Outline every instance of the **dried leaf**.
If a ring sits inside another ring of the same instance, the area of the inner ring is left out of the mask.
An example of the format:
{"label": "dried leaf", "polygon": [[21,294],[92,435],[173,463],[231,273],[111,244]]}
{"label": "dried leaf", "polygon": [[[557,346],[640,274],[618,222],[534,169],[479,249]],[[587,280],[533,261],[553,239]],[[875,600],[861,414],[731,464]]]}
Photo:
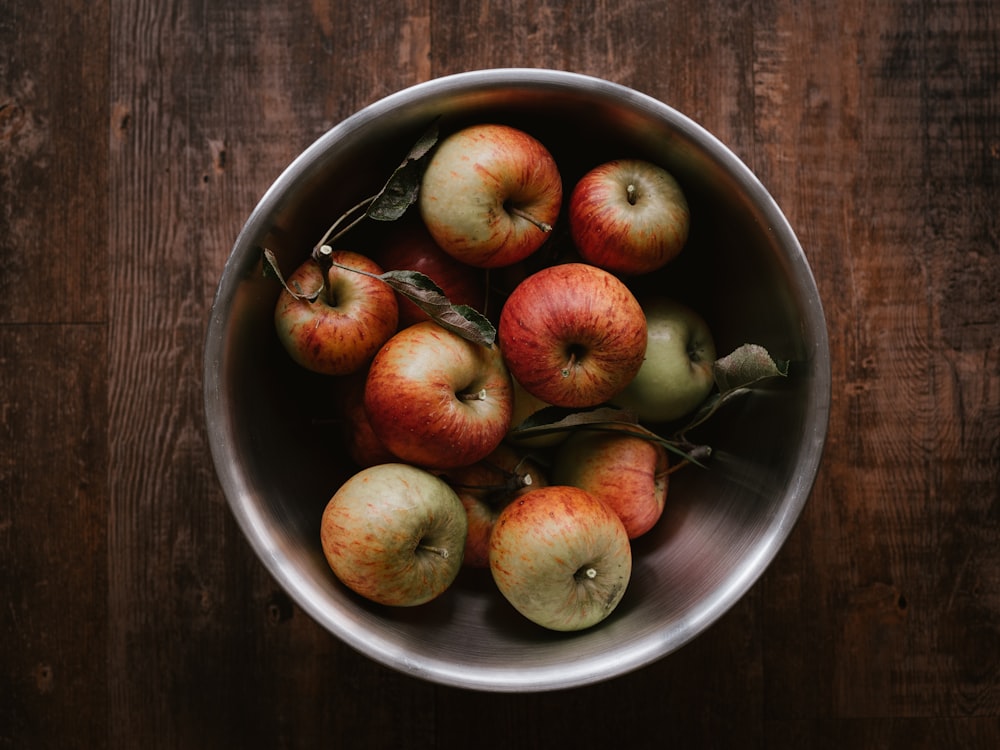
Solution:
{"label": "dried leaf", "polygon": [[685,427],[676,433],[683,437],[687,432],[704,423],[717,411],[728,403],[751,392],[751,386],[763,380],[774,377],[786,377],[789,370],[789,362],[774,360],[764,346],[754,344],[744,344],[728,355],[717,360],[713,367],[715,379],[718,391],[710,395],[698,409]]}
{"label": "dried leaf", "polygon": [[580,430],[623,433],[661,445],[669,451],[694,464],[701,465],[700,460],[710,455],[711,449],[707,446],[694,445],[682,440],[668,439],[639,424],[635,415],[631,411],[609,406],[600,406],[584,410],[570,410],[565,408],[550,406],[535,412],[511,431],[511,438],[518,439],[558,432],[571,432]]}
{"label": "dried leaf", "polygon": [[300,286],[296,283],[294,289],[288,284],[281,271],[275,255],[270,249],[264,248],[263,252],[265,260],[264,269],[265,276],[272,276],[278,280],[286,291],[295,298],[311,302],[315,301],[323,291],[323,285],[311,292],[303,292]]}
{"label": "dried leaf", "polygon": [[453,305],[439,286],[429,277],[419,272],[403,270],[385,272],[378,277],[419,307],[436,323],[466,339],[490,347],[495,342],[496,331],[492,323],[483,315],[467,305]]}
{"label": "dried leaf", "polygon": [[511,434],[515,437],[527,437],[554,432],[570,430],[583,426],[628,424],[637,425],[637,420],[633,412],[613,407],[601,406],[586,410],[575,410],[554,406],[548,406],[531,415],[513,429]]}
{"label": "dried leaf", "polygon": [[380,221],[393,221],[400,218],[416,200],[428,156],[437,142],[438,136],[437,121],[421,136],[378,194],[374,198],[368,207],[365,215],[369,218]]}
{"label": "dried leaf", "polygon": [[788,375],[789,361],[775,361],[765,347],[755,344],[744,344],[725,357],[718,359],[713,366],[715,379],[721,393],[748,386],[767,378]]}

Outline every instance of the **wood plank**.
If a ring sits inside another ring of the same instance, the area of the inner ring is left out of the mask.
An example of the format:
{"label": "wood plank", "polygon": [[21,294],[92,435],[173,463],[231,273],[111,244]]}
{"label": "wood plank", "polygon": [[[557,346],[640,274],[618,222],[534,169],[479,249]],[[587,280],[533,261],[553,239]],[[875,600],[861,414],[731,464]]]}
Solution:
{"label": "wood plank", "polygon": [[[431,692],[354,654],[302,614],[275,585],[243,539],[225,503],[209,457],[201,398],[203,333],[216,283],[241,225],[272,180],[303,149],[330,126],[379,95],[408,84],[420,75],[426,13],[416,4],[355,19],[343,4],[318,2],[296,6],[236,1],[194,7],[186,3],[115,3],[111,33],[119,55],[112,73],[112,99],[117,127],[111,149],[110,197],[117,208],[111,227],[112,286],[119,291],[112,302],[110,396],[110,703],[113,746],[257,746],[262,742],[313,747],[331,725],[369,733],[376,745],[404,744],[417,717],[428,714]],[[369,700],[381,694],[387,698],[385,719],[370,726]]]}
{"label": "wood plank", "polygon": [[[1000,568],[996,517],[997,435],[1000,430],[997,345],[984,332],[997,330],[999,312],[995,200],[997,161],[988,150],[1000,137],[997,117],[997,31],[984,1],[931,7],[901,6],[895,14],[873,18],[867,5],[855,4],[834,15],[821,3],[799,6],[756,31],[761,146],[755,159],[787,206],[819,278],[833,338],[834,404],[825,468],[801,526],[766,580],[773,606],[765,628],[776,637],[765,641],[768,716],[808,717],[825,714],[847,717],[996,715],[998,703],[1000,604],[994,585]],[[812,56],[823,65],[801,65]]]}
{"label": "wood plank", "polygon": [[46,747],[54,737],[85,747],[105,747],[107,738],[107,544],[106,407],[105,332],[101,325],[27,324],[0,326],[0,520],[0,586],[5,598],[0,624],[0,744],[3,748]]}
{"label": "wood plank", "polygon": [[58,0],[46,3],[5,2],[0,21],[0,135],[0,322],[98,322],[106,319],[107,284],[106,245],[108,208],[107,197],[106,110],[109,49],[107,43],[108,2],[100,0],[84,5]]}
{"label": "wood plank", "polygon": [[[996,200],[1000,154],[1000,21],[988,0],[865,4],[857,0],[538,2],[475,3],[459,0],[346,3],[328,0],[283,4],[260,0],[95,2],[0,0],[0,428],[0,584],[7,598],[0,624],[0,747],[448,747],[526,747],[673,744],[684,747],[995,747],[1000,745],[1000,503],[1000,231]],[[763,580],[708,632],[671,657],[605,684],[543,695],[497,695],[438,687],[387,669],[353,652],[307,617],[274,583],[235,525],[210,464],[201,399],[202,337],[216,283],[242,221],[276,175],[316,137],[364,104],[433,75],[506,65],[545,66],[594,74],[647,92],[695,118],[734,149],[763,179],[800,234],[827,308],[834,356],[833,415],[823,470],[801,523]]]}

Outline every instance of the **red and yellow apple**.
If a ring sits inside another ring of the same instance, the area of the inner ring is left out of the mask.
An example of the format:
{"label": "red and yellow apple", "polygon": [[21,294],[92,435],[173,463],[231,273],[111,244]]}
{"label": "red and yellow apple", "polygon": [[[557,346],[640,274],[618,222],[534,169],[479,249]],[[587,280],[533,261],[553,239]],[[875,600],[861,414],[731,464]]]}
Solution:
{"label": "red and yellow apple", "polygon": [[651,529],[662,515],[669,487],[668,458],[666,450],[662,445],[624,432],[604,431],[580,431],[572,434],[560,447],[554,459],[551,473],[552,483],[572,485],[586,490],[612,508],[621,519],[630,539],[637,538]]}
{"label": "red and yellow apple", "polygon": [[[288,278],[286,283],[293,289],[297,287],[307,294],[322,289],[315,299],[299,298],[282,288],[275,308],[274,321],[279,340],[292,358],[303,367],[322,374],[339,375],[354,373],[366,366],[378,350],[396,330],[398,322],[398,306],[394,291],[379,279],[332,265],[325,276],[316,260],[309,259],[300,265]],[[330,257],[333,262],[374,275],[382,274],[382,269],[367,256],[348,251],[334,251]]]}
{"label": "red and yellow apple", "polygon": [[585,490],[569,486],[551,485],[525,494],[506,507],[495,524],[490,543],[490,570],[500,592],[517,611],[540,626],[557,631],[573,631],[588,628],[606,619],[622,600],[631,577],[632,551],[625,527],[612,509]]}
{"label": "red and yellow apple", "polygon": [[568,204],[568,217],[571,236],[578,252],[585,261],[622,275],[640,275],[660,269],[678,255],[686,243],[690,229],[690,209],[683,191],[675,178],[660,166],[641,159],[617,159],[597,166],[584,175],[575,185]]}
{"label": "red and yellow apple", "polygon": [[465,510],[454,491],[442,480],[425,470],[405,464],[393,463],[364,468],[344,482],[329,501],[321,518],[320,540],[325,558],[338,579],[357,594],[381,604],[393,606],[416,606],[436,598],[452,584],[460,569],[467,530]]}
{"label": "red and yellow apple", "polygon": [[562,181],[556,162],[542,143],[524,131],[507,125],[485,123],[470,126],[444,137],[426,166],[418,196],[419,212],[431,235],[444,250],[465,264],[486,268],[497,268],[515,263],[534,253],[546,240],[559,215],[562,202]]}
{"label": "red and yellow apple", "polygon": [[512,410],[512,387],[509,373],[498,348],[471,342],[431,321],[425,321],[403,329],[390,338],[375,356],[369,368],[364,393],[365,412],[375,435],[382,444],[402,461],[429,468],[442,469],[471,464],[489,455],[505,437],[509,429]]}
{"label": "red and yellow apple", "polygon": [[529,276],[514,289],[502,308],[498,329],[498,340],[512,376],[527,391],[540,400],[556,406],[579,408],[600,404],[619,394],[638,372],[645,354],[647,336],[645,315],[634,295],[617,277],[592,265],[581,263],[565,263],[545,268]]}

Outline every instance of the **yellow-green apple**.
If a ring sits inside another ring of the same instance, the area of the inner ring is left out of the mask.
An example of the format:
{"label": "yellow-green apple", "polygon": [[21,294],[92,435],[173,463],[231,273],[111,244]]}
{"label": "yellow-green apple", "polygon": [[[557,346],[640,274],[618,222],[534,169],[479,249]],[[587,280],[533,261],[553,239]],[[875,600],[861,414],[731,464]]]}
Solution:
{"label": "yellow-green apple", "polygon": [[[423,223],[418,220],[403,220],[372,253],[373,259],[386,271],[416,271],[425,275],[438,285],[453,305],[467,305],[480,312],[485,312],[486,300],[486,272],[460,262],[440,248],[430,235]],[[403,295],[396,295],[399,306],[399,326],[404,327],[429,319],[427,313]]]}
{"label": "yellow-green apple", "polygon": [[506,507],[495,524],[490,543],[490,570],[497,587],[510,604],[528,619],[548,629],[559,631],[581,630],[601,622],[617,607],[625,592],[631,576],[632,554],[629,538],[622,522],[612,509],[585,490],[566,485],[551,485],[525,494]]}
{"label": "yellow-green apple", "polygon": [[612,508],[621,519],[630,539],[637,538],[651,529],[661,517],[669,488],[668,459],[666,449],[660,444],[620,431],[578,431],[569,436],[557,452],[550,471],[553,483],[576,486],[589,492]]}
{"label": "yellow-green apple", "polygon": [[445,137],[431,157],[425,169],[418,196],[419,212],[431,235],[444,250],[466,264],[487,268],[506,266],[524,259],[543,245],[560,213],[562,201],[561,176],[552,155],[540,141],[523,130],[500,124],[487,123],[469,126]]}
{"label": "yellow-green apple", "polygon": [[375,356],[369,368],[364,395],[365,410],[374,433],[384,446],[403,461],[434,469],[452,468],[473,463],[489,455],[508,433],[512,411],[512,384],[499,348],[472,342],[428,320],[403,329],[390,338]]}
{"label": "yellow-green apple", "polygon": [[475,568],[487,568],[489,564],[489,539],[496,521],[503,509],[516,498],[527,492],[547,486],[548,482],[539,463],[528,455],[502,444],[486,458],[472,465],[445,471],[439,474],[455,491],[466,510],[468,521],[468,532],[464,556],[464,565]]}
{"label": "yellow-green apple", "polygon": [[661,297],[642,300],[642,305],[646,315],[648,336],[645,360],[635,377],[615,400],[617,405],[632,410],[641,421],[653,423],[676,420],[692,412],[711,392],[715,384],[713,366],[716,359],[716,348],[711,330],[704,318],[689,306],[677,300]]}
{"label": "yellow-green apple", "polygon": [[531,274],[515,288],[503,306],[498,327],[498,341],[512,375],[528,392],[545,402],[557,406],[576,408],[597,405],[614,397],[631,381],[641,366],[646,348],[646,320],[640,304],[623,282],[608,272],[586,263],[566,263],[548,267]]}
{"label": "yellow-green apple", "polygon": [[[355,372],[367,365],[377,351],[396,330],[398,322],[398,306],[394,291],[381,280],[332,265],[326,275],[316,260],[310,259],[300,265],[286,280],[291,288],[299,287],[305,295],[323,289],[314,299],[299,298],[282,288],[275,308],[274,321],[278,337],[292,358],[303,367],[322,374],[341,375]],[[335,251],[329,258],[335,263],[372,274],[382,274],[382,269],[368,257],[351,251]]]}
{"label": "yellow-green apple", "polygon": [[566,437],[566,433],[559,431],[532,436],[520,436],[513,430],[526,420],[551,405],[536,397],[523,388],[516,379],[512,377],[513,387],[513,412],[511,422],[511,431],[508,435],[508,441],[517,447],[546,448],[554,446],[562,442]]}
{"label": "yellow-green apple", "polygon": [[622,275],[644,274],[661,268],[678,255],[687,241],[690,225],[690,209],[683,191],[675,178],[662,167],[642,159],[619,159],[604,163],[587,172],[575,185],[568,204],[568,217],[571,236],[578,252],[585,261]]}
{"label": "yellow-green apple", "polygon": [[329,501],[321,517],[321,545],[328,564],[341,582],[359,595],[381,604],[395,606],[416,606],[436,598],[452,584],[460,569],[467,530],[465,510],[454,491],[442,480],[425,470],[407,464],[391,463],[365,468],[347,479]]}

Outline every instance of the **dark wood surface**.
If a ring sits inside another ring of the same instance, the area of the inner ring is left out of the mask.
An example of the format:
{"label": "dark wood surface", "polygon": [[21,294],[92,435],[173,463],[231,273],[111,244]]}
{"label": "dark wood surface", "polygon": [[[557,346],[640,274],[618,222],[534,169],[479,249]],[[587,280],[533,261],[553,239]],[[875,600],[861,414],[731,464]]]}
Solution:
{"label": "dark wood surface", "polygon": [[[994,748],[1000,745],[1000,18],[992,0],[882,2],[674,0],[555,2],[167,0],[0,0],[0,697],[0,748],[257,748],[369,747]],[[211,467],[201,404],[201,355],[209,306],[226,257],[247,213],[288,162],[325,130],[367,103],[410,84],[461,70],[512,65],[561,68],[600,76],[652,94],[703,123],[757,171],[798,232],[822,293],[833,346],[833,401],[828,448],[812,497],[788,544],[753,590],[707,633],[669,658],[605,684],[543,695],[493,695],[434,686],[376,665],[342,645],[295,607],[270,578],[237,529]]]}

